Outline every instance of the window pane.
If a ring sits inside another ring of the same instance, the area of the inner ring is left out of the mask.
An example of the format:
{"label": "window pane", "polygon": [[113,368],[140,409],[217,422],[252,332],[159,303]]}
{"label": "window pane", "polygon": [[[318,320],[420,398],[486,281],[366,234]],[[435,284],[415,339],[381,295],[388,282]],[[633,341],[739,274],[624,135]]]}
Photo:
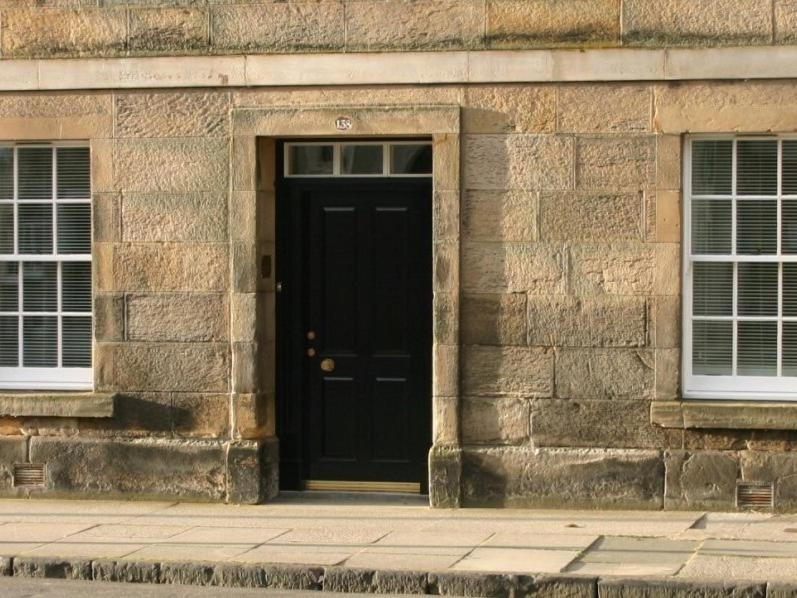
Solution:
{"label": "window pane", "polygon": [[797,192],[797,140],[784,140],[782,143],[782,193],[795,195]]}
{"label": "window pane", "polygon": [[782,267],[783,269],[783,283],[782,312],[784,316],[797,316],[797,264],[793,263],[784,263]]}
{"label": "window pane", "polygon": [[408,144],[404,145],[391,145],[391,174],[417,174],[419,175],[432,173],[432,148],[431,144]]}
{"label": "window pane", "polygon": [[347,145],[342,147],[342,165],[341,163],[342,174],[383,174],[383,147],[380,145]]}
{"label": "window pane", "polygon": [[18,197],[23,200],[32,199],[52,199],[52,148],[18,148]]}
{"label": "window pane", "polygon": [[57,171],[57,196],[61,199],[90,199],[89,152],[89,148],[60,148],[56,149]]}
{"label": "window pane", "polygon": [[80,311],[91,312],[92,305],[91,286],[91,262],[65,262],[61,264],[62,270],[62,311],[67,312],[78,312]]}
{"label": "window pane", "polygon": [[52,262],[24,262],[23,267],[23,301],[24,311],[57,311],[57,264]]}
{"label": "window pane", "polygon": [[695,262],[694,266],[693,287],[693,314],[700,316],[732,316],[733,296],[733,263],[725,263]]}
{"label": "window pane", "polygon": [[91,367],[92,331],[92,322],[91,317],[86,317],[64,316],[62,319],[62,367]]}
{"label": "window pane", "polygon": [[778,316],[778,273],[779,265],[775,263],[738,263],[738,314],[744,316]]}
{"label": "window pane", "polygon": [[696,255],[705,254],[720,254],[727,255],[731,254],[732,236],[731,232],[732,226],[732,204],[730,200],[692,200],[692,225],[691,229],[692,245],[692,253]]}
{"label": "window pane", "polygon": [[793,254],[797,253],[797,200],[783,200],[781,210],[781,232],[782,236],[781,243],[781,249],[783,254]]}
{"label": "window pane", "polygon": [[77,205],[58,205],[57,213],[58,254],[91,254],[91,209],[89,204],[79,204]]}
{"label": "window pane", "polygon": [[3,146],[0,150],[0,199],[9,200],[13,198],[13,148]]}
{"label": "window pane", "polygon": [[697,375],[732,375],[732,339],[733,327],[731,321],[693,321],[693,373]]}
{"label": "window pane", "polygon": [[730,195],[732,191],[731,179],[732,175],[732,149],[733,145],[731,140],[716,140],[712,141],[693,141],[692,146],[692,194],[697,195]]}
{"label": "window pane", "polygon": [[737,374],[741,376],[775,376],[777,372],[777,322],[769,321],[739,321],[738,326],[737,355],[738,355]]}
{"label": "window pane", "polygon": [[777,202],[769,200],[738,200],[737,205],[737,253],[748,255],[773,254],[777,253]]}
{"label": "window pane", "polygon": [[797,376],[797,322],[783,322],[782,327],[783,342],[782,351],[782,376]]}
{"label": "window pane", "polygon": [[0,262],[0,311],[8,311],[13,312],[18,310],[18,287],[19,283],[18,276],[18,263],[14,262]]}
{"label": "window pane", "polygon": [[57,316],[24,316],[23,321],[23,367],[57,367]]}
{"label": "window pane", "polygon": [[289,173],[293,175],[329,175],[333,174],[333,146],[329,145],[307,146],[290,146]]}
{"label": "window pane", "polygon": [[52,220],[52,204],[22,204],[18,205],[19,232],[18,247],[21,254],[45,254],[52,253],[52,237],[53,233]]}
{"label": "window pane", "polygon": [[14,210],[12,204],[0,204],[0,253],[5,254],[9,254],[14,253]]}
{"label": "window pane", "polygon": [[0,316],[0,367],[18,367],[18,332],[19,318],[16,316]]}
{"label": "window pane", "polygon": [[737,144],[737,195],[777,195],[777,178],[778,142],[774,140],[739,140]]}

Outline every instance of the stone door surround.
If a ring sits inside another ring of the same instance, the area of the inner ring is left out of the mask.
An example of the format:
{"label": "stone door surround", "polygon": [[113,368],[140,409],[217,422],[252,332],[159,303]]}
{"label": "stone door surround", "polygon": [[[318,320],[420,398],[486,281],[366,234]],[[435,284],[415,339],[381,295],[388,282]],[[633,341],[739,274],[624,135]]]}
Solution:
{"label": "stone door surround", "polygon": [[[435,453],[457,453],[459,445],[459,401],[460,205],[460,106],[340,106],[336,107],[278,107],[234,110],[232,116],[231,188],[230,193],[231,251],[232,410],[234,419],[262,422],[260,440],[275,439],[275,332],[276,325],[274,268],[265,267],[276,255],[275,216],[276,140],[280,138],[315,137],[431,136],[433,141],[433,362],[432,367],[433,441],[430,474],[434,479]],[[430,484],[432,504],[446,504],[448,500],[438,494],[458,496],[458,472],[440,493]],[[342,132],[335,125],[343,116],[351,120],[351,128]]]}

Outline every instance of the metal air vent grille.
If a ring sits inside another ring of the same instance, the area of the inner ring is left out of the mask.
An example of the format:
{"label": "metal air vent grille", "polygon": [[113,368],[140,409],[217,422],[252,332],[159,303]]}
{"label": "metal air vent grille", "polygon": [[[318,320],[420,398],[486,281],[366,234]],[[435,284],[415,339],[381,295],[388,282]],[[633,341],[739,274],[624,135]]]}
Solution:
{"label": "metal air vent grille", "polygon": [[43,487],[45,483],[45,468],[44,464],[15,464],[13,468],[13,487]]}
{"label": "metal air vent grille", "polygon": [[737,483],[737,507],[741,509],[772,509],[774,506],[774,490],[773,483]]}

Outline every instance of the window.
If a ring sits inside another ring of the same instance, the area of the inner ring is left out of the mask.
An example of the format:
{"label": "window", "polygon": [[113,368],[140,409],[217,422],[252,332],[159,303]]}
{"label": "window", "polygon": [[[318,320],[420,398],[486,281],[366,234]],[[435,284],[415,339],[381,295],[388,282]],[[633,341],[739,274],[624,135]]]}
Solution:
{"label": "window", "polygon": [[684,396],[691,398],[797,400],[797,138],[779,137],[696,137],[688,140],[685,163],[684,358]]}
{"label": "window", "polygon": [[285,177],[399,177],[432,176],[432,144],[427,141],[398,141],[390,142],[368,141],[354,141],[345,143],[321,142],[293,142],[285,144]]}
{"label": "window", "polygon": [[91,200],[88,147],[75,145],[23,144],[17,145],[0,145],[0,387],[20,389],[58,389],[91,388],[92,378]]}

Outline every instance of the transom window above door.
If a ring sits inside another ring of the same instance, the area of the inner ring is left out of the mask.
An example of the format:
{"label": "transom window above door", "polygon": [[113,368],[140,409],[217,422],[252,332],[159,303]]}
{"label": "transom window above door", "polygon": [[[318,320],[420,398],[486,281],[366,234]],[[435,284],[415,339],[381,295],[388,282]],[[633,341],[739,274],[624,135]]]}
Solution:
{"label": "transom window above door", "polygon": [[284,176],[289,178],[300,177],[432,177],[432,144],[427,141],[409,141],[375,141],[325,142],[289,142],[284,145]]}
{"label": "transom window above door", "polygon": [[684,397],[708,399],[766,399],[797,400],[797,137],[694,137],[687,140],[685,167],[684,306]]}
{"label": "transom window above door", "polygon": [[92,388],[91,194],[89,149],[86,145],[63,144],[0,145],[0,388],[23,389],[69,389]]}

